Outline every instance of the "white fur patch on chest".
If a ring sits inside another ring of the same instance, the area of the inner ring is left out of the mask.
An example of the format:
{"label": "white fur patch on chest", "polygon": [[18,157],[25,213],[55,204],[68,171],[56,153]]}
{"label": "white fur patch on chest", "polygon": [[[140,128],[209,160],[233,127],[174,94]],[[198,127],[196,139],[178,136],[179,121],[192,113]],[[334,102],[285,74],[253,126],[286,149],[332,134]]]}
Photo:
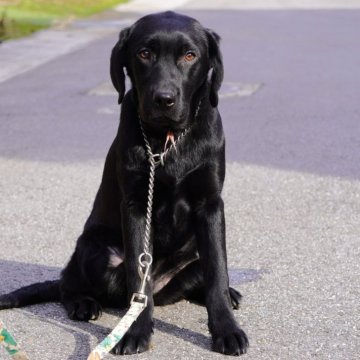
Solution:
{"label": "white fur patch on chest", "polygon": [[119,266],[124,260],[124,256],[123,252],[121,252],[119,248],[115,247],[108,247],[109,253],[110,254],[109,257],[108,267],[113,268],[115,268]]}

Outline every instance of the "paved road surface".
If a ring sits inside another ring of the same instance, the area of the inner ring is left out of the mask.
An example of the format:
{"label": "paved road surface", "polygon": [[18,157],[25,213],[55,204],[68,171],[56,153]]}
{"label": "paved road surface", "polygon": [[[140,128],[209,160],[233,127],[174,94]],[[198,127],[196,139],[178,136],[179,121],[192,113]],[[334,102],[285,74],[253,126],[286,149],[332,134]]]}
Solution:
{"label": "paved road surface", "polygon": [[[221,106],[227,138],[227,177],[224,195],[226,206],[229,263],[231,283],[244,294],[243,305],[235,315],[250,337],[251,347],[244,359],[319,359],[354,360],[359,358],[360,340],[360,119],[359,103],[360,83],[360,13],[358,0],[346,3],[355,10],[342,10],[339,1],[276,1],[266,2],[196,0],[181,8],[221,34],[226,70]],[[91,20],[79,22],[64,30],[41,33],[30,39],[0,46],[0,79],[0,159],[0,293],[6,292],[34,281],[56,278],[69,257],[89,211],[100,180],[104,157],[117,127],[119,109],[116,103],[116,96],[109,85],[108,58],[118,29],[139,15],[132,9],[127,9]],[[32,359],[71,360],[86,359],[88,352],[118,322],[119,312],[107,308],[101,320],[86,324],[67,320],[64,310],[59,304],[45,304],[4,312],[0,315]],[[176,305],[155,309],[155,333],[151,351],[138,357],[145,359],[215,359],[224,357],[210,352],[210,343],[205,309],[183,302]],[[27,71],[19,75],[19,64],[27,64]],[[0,349],[0,359],[7,358]]]}

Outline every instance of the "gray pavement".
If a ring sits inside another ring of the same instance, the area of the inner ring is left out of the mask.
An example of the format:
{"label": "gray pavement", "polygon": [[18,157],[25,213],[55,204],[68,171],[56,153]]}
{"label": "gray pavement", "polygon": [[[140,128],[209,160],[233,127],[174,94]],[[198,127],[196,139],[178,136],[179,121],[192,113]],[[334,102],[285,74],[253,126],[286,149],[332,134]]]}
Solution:
{"label": "gray pavement", "polygon": [[[250,338],[251,347],[243,359],[359,359],[360,347],[360,121],[359,104],[360,82],[360,18],[359,1],[347,2],[354,10],[343,10],[340,2],[313,1],[307,7],[305,1],[252,2],[254,9],[250,10],[248,1],[211,1],[197,0],[187,4],[176,2],[182,9],[222,35],[226,74],[221,96],[221,107],[227,139],[227,177],[224,192],[226,211],[230,279],[233,286],[242,292],[244,300],[236,316]],[[117,37],[115,29],[147,9],[137,0],[137,6],[74,24],[62,30],[85,39],[65,49],[61,45],[47,58],[28,67],[26,73],[12,72],[0,85],[0,294],[36,281],[56,278],[69,257],[89,211],[100,180],[104,158],[117,128],[119,107],[109,84],[108,68],[110,51]],[[68,320],[62,307],[56,303],[0,312],[0,317],[14,334],[31,359],[54,360],[85,359],[91,348],[111,330],[122,313],[108,308],[100,320],[86,324]],[[215,359],[224,357],[210,352],[210,340],[205,309],[185,302],[156,309],[153,347],[148,353],[134,357],[149,359]],[[3,64],[11,63],[15,42],[4,47],[0,45],[0,64],[6,51],[7,60]],[[7,358],[0,348],[0,360]],[[44,33],[45,37],[51,42],[51,33]],[[41,48],[41,40],[32,44]]]}

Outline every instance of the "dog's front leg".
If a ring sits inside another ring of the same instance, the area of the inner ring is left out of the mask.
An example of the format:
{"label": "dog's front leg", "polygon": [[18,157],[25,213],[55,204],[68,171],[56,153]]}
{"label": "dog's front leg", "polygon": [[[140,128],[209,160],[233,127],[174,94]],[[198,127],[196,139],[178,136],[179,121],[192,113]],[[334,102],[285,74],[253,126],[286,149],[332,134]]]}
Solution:
{"label": "dog's front leg", "polygon": [[245,353],[248,346],[248,340],[246,335],[237,323],[232,312],[231,305],[227,267],[225,232],[224,205],[220,196],[212,200],[204,200],[201,206],[197,208],[196,225],[196,230],[198,249],[204,273],[206,297],[206,304],[209,321],[209,329],[212,335],[213,341],[213,349],[218,352],[230,355],[239,355]]}
{"label": "dog's front leg", "polygon": [[[122,220],[123,238],[125,254],[125,262],[127,285],[127,291],[129,304],[133,294],[138,292],[141,284],[141,279],[139,273],[139,256],[144,250],[144,242],[145,218],[144,211],[135,205],[122,204],[121,211]],[[121,341],[112,351],[116,354],[131,354],[145,352],[149,347],[153,325],[152,319],[153,307],[153,298],[150,284],[146,283],[145,292],[148,298],[146,307]]]}

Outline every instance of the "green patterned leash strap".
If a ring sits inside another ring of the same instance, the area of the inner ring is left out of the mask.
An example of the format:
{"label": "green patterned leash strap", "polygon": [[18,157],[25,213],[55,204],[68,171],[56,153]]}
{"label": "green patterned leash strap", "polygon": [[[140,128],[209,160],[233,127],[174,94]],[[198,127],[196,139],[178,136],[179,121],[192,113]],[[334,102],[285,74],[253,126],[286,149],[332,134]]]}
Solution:
{"label": "green patterned leash strap", "polygon": [[108,336],[100,343],[96,347],[90,354],[86,360],[99,360],[104,358],[111,350],[122,338],[146,306],[146,299],[141,296],[141,294],[134,294],[133,299],[130,307],[126,314]]}
{"label": "green patterned leash strap", "polygon": [[10,356],[13,360],[28,360],[28,358],[25,353],[21,350],[19,346],[13,337],[6,328],[0,319],[0,344],[4,347],[6,351]]}
{"label": "green patterned leash strap", "polygon": [[[133,294],[130,303],[130,308],[124,316],[108,336],[100,343],[96,347],[88,356],[87,360],[99,360],[104,358],[106,354],[108,354],[120,341],[145,308],[146,308],[148,299],[147,295],[145,295],[145,287],[146,283],[149,279],[149,274],[152,261],[152,255],[149,256],[149,261],[141,260],[145,258],[146,254],[142,253],[139,258],[140,263],[139,272],[141,279],[141,284],[138,292]],[[144,269],[140,268],[144,265]]]}
{"label": "green patterned leash strap", "polygon": [[145,252],[140,255],[139,260],[140,264],[139,269],[139,273],[141,280],[139,291],[133,294],[130,303],[130,307],[124,316],[108,336],[100,343],[96,347],[88,356],[87,360],[99,360],[104,358],[120,341],[145,308],[146,308],[148,299],[147,295],[145,293],[145,287],[150,275],[149,275],[152,262],[152,256]]}

